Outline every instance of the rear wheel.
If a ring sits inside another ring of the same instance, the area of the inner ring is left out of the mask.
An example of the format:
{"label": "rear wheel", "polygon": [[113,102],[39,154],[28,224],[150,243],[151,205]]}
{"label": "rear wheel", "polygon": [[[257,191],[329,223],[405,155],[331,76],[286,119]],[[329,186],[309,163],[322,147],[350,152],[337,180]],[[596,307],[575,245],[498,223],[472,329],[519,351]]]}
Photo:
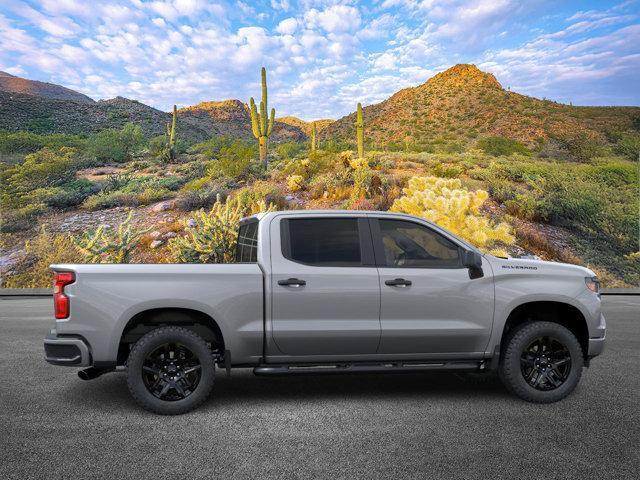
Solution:
{"label": "rear wheel", "polygon": [[213,387],[215,367],[211,352],[206,342],[199,336],[186,328],[169,326],[155,329],[143,336],[134,346],[130,353],[127,363],[127,381],[130,392],[137,402],[144,408],[155,413],[167,415],[182,414],[194,409],[207,399]]}
{"label": "rear wheel", "polygon": [[580,380],[584,361],[582,349],[575,335],[564,326],[550,322],[532,322],[517,327],[508,335],[500,368],[500,376],[507,389],[524,400],[539,403],[550,403],[563,399],[573,391]]}

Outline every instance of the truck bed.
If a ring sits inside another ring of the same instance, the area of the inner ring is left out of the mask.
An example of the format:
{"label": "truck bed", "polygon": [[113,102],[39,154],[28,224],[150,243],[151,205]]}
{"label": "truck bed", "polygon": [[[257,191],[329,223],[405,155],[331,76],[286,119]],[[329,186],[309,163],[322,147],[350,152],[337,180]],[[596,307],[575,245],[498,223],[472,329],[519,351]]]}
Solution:
{"label": "truck bed", "polygon": [[[262,355],[263,343],[263,274],[258,264],[60,264],[51,266],[55,272],[66,271],[76,272],[76,281],[65,288],[65,292],[70,298],[71,309],[69,319],[57,322],[57,335],[70,334],[84,338],[91,348],[90,354],[94,363],[109,362],[116,358],[121,336],[128,322],[138,314],[149,310],[165,308],[197,310],[214,319],[228,343],[224,348],[233,352],[233,364],[255,363]],[[65,331],[68,324],[71,328]]]}

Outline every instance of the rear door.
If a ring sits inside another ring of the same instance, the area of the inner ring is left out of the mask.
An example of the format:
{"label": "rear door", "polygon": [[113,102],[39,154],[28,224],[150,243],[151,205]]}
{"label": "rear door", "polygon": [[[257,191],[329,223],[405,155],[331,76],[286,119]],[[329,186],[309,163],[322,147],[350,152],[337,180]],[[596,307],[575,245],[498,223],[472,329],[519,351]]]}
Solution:
{"label": "rear door", "polygon": [[272,246],[271,254],[272,262],[271,288],[272,296],[272,334],[274,342],[281,354],[298,357],[313,356],[332,357],[350,355],[375,354],[380,338],[380,288],[367,217],[341,216],[318,216],[296,217],[276,217],[271,226]]}
{"label": "rear door", "polygon": [[381,293],[381,341],[378,354],[419,354],[423,357],[457,357],[462,358],[482,356],[489,339],[493,323],[494,293],[491,268],[485,264],[484,276],[477,278],[461,265],[462,247],[432,227],[403,218],[382,217],[371,219],[371,226],[380,275]]}

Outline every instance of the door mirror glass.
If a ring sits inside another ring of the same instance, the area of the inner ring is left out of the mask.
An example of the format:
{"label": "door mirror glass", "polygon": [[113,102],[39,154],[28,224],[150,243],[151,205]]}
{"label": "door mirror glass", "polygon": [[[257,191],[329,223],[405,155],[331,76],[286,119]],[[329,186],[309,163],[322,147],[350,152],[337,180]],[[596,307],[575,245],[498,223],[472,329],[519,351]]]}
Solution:
{"label": "door mirror glass", "polygon": [[481,254],[475,251],[471,250],[464,250],[462,253],[462,258],[463,266],[469,268],[481,268],[482,264],[482,258]]}

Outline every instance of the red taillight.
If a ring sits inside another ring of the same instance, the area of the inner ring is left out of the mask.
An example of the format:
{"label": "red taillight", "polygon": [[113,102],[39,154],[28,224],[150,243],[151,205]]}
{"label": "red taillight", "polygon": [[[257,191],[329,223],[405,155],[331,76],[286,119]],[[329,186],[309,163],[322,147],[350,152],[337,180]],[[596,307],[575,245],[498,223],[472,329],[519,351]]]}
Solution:
{"label": "red taillight", "polygon": [[55,319],[64,319],[69,317],[69,298],[65,295],[64,290],[65,286],[74,282],[75,280],[75,274],[71,272],[56,272],[55,275],[54,290],[53,297],[54,301]]}

